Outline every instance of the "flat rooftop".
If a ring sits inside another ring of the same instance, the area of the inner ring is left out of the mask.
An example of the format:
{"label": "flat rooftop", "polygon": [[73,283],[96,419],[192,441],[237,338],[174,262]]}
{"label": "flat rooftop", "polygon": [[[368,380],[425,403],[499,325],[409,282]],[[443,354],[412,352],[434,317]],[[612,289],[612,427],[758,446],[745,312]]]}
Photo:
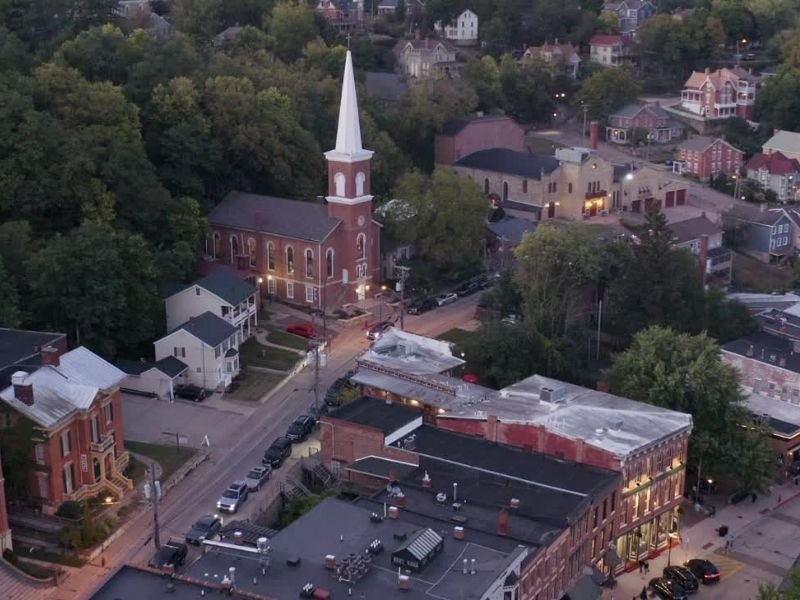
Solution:
{"label": "flat rooftop", "polygon": [[[308,583],[331,592],[333,598],[346,598],[350,587],[354,598],[374,599],[400,597],[413,599],[462,600],[479,600],[507,569],[511,560],[517,553],[526,551],[510,540],[497,536],[484,536],[479,540],[454,541],[451,526],[438,532],[444,539],[443,550],[421,572],[411,574],[411,590],[400,592],[397,585],[397,568],[391,564],[391,553],[405,543],[394,536],[409,536],[430,526],[430,521],[402,511],[399,520],[388,519],[375,523],[369,518],[378,505],[373,503],[362,506],[327,497],[320,504],[283,530],[270,540],[270,565],[264,576],[257,557],[237,553],[236,549],[212,550],[184,569],[185,575],[202,580],[220,580],[234,565],[240,589],[281,599],[298,597],[301,588]],[[338,581],[333,572],[324,568],[325,556],[330,554],[339,559],[351,556],[362,556],[371,542],[377,539],[383,543],[384,551],[374,556],[371,568],[358,582],[350,584]],[[463,558],[476,559],[477,574],[464,574],[460,568]],[[296,566],[288,565],[287,559],[300,559]]]}
{"label": "flat rooftop", "polygon": [[754,416],[762,418],[764,422],[776,435],[787,438],[792,438],[800,434],[800,405],[791,403],[777,398],[771,398],[761,394],[752,393],[745,397],[744,403],[746,407]]}
{"label": "flat rooftop", "polygon": [[92,596],[90,600],[139,600],[143,598],[152,599],[187,600],[196,600],[201,597],[201,590],[206,588],[206,597],[230,597],[201,583],[183,580],[179,578],[172,578],[167,574],[125,565],[121,567],[101,589]]}
{"label": "flat rooftop", "polygon": [[532,376],[498,391],[464,382],[456,378],[438,374],[417,376],[375,371],[363,364],[352,378],[354,382],[386,391],[438,408],[438,419],[452,418],[484,420],[490,415],[497,417],[500,422],[543,426],[549,431],[569,439],[582,440],[586,443],[619,457],[623,457],[692,427],[691,415],[647,404],[537,375]]}
{"label": "flat rooftop", "polygon": [[359,357],[358,363],[368,363],[373,366],[414,375],[420,375],[441,373],[462,365],[465,361],[452,354],[452,343],[419,335],[392,327],[385,331],[373,345]]}
{"label": "flat rooftop", "polygon": [[722,350],[745,358],[791,371],[800,374],[800,353],[795,353],[793,340],[763,331],[759,331],[747,336],[734,340],[723,345]]}
{"label": "flat rooftop", "polygon": [[332,411],[327,417],[345,421],[376,429],[387,435],[415,422],[421,424],[422,410],[395,403],[391,403],[368,397],[362,397]]}

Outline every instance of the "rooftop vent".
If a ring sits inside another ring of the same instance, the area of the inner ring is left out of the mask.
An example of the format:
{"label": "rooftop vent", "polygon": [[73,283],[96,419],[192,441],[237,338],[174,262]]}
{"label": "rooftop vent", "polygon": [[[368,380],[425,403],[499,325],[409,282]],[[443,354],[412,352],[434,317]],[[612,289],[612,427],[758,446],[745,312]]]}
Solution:
{"label": "rooftop vent", "polygon": [[546,386],[541,388],[540,395],[540,399],[544,402],[561,403],[565,401],[565,395],[566,389],[562,386],[558,386],[548,387]]}
{"label": "rooftop vent", "polygon": [[26,382],[28,374],[23,371],[18,371],[12,374],[12,382],[15,399],[28,406],[33,405],[34,401],[32,384]]}
{"label": "rooftop vent", "polygon": [[624,419],[620,418],[619,418],[614,421],[613,426],[615,430],[619,430],[623,427],[624,423]]}
{"label": "rooftop vent", "polygon": [[407,340],[397,341],[397,346],[398,354],[402,356],[411,356],[417,354],[417,347],[416,343]]}

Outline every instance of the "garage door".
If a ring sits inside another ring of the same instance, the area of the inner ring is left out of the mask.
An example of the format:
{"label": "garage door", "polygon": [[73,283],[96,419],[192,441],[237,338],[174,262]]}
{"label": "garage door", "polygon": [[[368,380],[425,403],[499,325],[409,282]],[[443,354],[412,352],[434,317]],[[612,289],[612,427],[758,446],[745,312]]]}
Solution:
{"label": "garage door", "polygon": [[685,189],[681,189],[683,190],[678,190],[676,193],[676,202],[677,206],[681,206],[685,205],[686,200],[687,190]]}
{"label": "garage door", "polygon": [[665,206],[666,208],[670,208],[675,206],[675,193],[676,192],[672,191],[666,193],[665,202]]}

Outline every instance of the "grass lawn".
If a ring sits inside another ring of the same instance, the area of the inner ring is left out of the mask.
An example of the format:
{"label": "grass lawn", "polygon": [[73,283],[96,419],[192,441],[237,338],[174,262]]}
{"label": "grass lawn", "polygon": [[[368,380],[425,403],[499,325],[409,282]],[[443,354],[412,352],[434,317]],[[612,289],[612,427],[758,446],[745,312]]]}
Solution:
{"label": "grass lawn", "polygon": [[259,400],[284,378],[278,374],[258,372],[252,370],[247,372],[246,376],[240,380],[240,387],[233,392],[225,395],[228,398],[236,400],[255,401]]}
{"label": "grass lawn", "polygon": [[180,453],[176,452],[176,445],[165,445],[131,441],[125,440],[125,447],[130,451],[147,457],[159,463],[162,469],[161,481],[164,482],[182,465],[195,454],[195,450],[187,447],[181,447]]}
{"label": "grass lawn", "polygon": [[269,328],[268,338],[270,342],[299,350],[307,350],[310,342],[305,338],[295,335],[279,329]]}
{"label": "grass lawn", "polygon": [[255,338],[251,338],[242,344],[239,349],[242,366],[253,366],[273,369],[283,371],[288,371],[302,358],[295,352],[278,348],[264,346],[258,342]]}
{"label": "grass lawn", "polygon": [[555,153],[555,149],[564,147],[564,145],[554,140],[547,137],[541,137],[531,135],[527,137],[525,142],[527,147],[531,152],[543,154],[549,154],[553,155]]}
{"label": "grass lawn", "polygon": [[132,456],[131,456],[127,467],[125,470],[124,475],[133,481],[135,487],[145,479],[147,467],[144,464]]}
{"label": "grass lawn", "polygon": [[792,276],[791,269],[777,267],[765,264],[755,259],[737,252],[733,258],[733,278],[735,287],[738,291],[761,292],[766,293],[776,291],[783,291],[789,288]]}

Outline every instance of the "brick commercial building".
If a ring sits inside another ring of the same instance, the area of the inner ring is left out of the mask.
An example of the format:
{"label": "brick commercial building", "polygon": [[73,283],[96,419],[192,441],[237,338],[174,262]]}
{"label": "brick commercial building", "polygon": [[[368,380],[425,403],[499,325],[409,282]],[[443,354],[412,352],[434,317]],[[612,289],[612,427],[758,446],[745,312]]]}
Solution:
{"label": "brick commercial building", "polygon": [[498,534],[530,549],[531,558],[521,566],[521,598],[561,597],[580,576],[585,566],[594,565],[604,568],[618,508],[619,473],[445,431],[422,423],[423,410],[364,397],[322,418],[322,459],[345,480],[371,490],[384,490],[375,500],[407,512],[456,525],[454,534],[468,540],[479,534]]}
{"label": "brick commercial building", "polygon": [[81,500],[104,493],[120,497],[132,489],[132,482],[122,474],[129,460],[124,444],[119,386],[125,377],[124,373],[83,346],[63,354],[55,347],[47,346],[42,349],[41,367],[30,373],[18,371],[12,375],[12,384],[0,392],[0,422],[6,426],[0,430],[0,444],[4,447],[26,445],[29,452],[29,485],[25,500],[38,502],[46,513],[52,513],[66,500]]}
{"label": "brick commercial building", "polygon": [[361,385],[365,394],[385,401],[422,409],[423,422],[444,429],[518,447],[526,451],[552,455],[557,458],[612,470],[622,474],[622,482],[617,490],[618,506],[612,531],[618,554],[625,561],[633,561],[665,546],[670,536],[679,532],[679,507],[683,493],[687,445],[692,426],[692,416],[538,376],[534,376],[498,391],[462,381],[446,374],[458,365],[446,351],[430,357],[439,347],[429,346],[420,335],[416,345],[408,332],[396,338],[391,331],[359,358],[359,368],[352,381]]}
{"label": "brick commercial building", "polygon": [[370,164],[373,152],[363,149],[352,60],[348,50],[344,74],[335,149],[324,153],[328,163],[328,195],[325,203],[300,201],[232,191],[208,215],[211,236],[206,245],[206,259],[227,265],[238,270],[240,275],[261,286],[262,294],[317,307],[329,308],[365,299],[369,286],[378,280],[380,271],[380,244],[379,227],[372,217],[372,196],[370,192]]}

